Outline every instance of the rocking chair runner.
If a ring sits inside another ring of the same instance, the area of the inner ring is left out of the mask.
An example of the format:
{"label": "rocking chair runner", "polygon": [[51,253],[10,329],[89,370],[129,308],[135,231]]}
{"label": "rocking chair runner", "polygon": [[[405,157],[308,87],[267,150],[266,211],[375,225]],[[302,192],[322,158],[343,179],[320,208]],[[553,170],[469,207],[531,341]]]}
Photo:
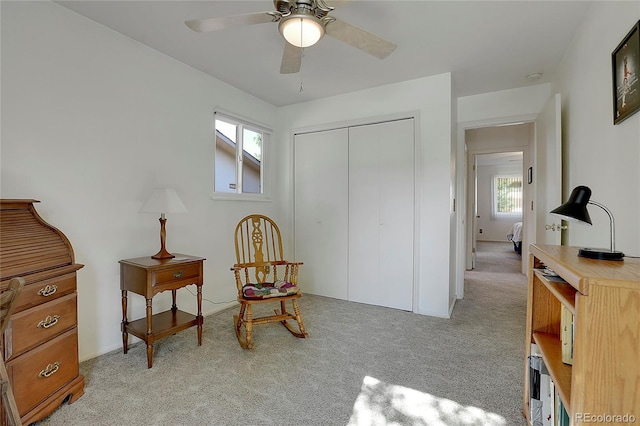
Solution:
{"label": "rocking chair runner", "polygon": [[[240,314],[234,316],[235,331],[240,345],[247,350],[253,348],[252,338],[253,326],[274,322],[280,322],[296,337],[303,338],[307,335],[296,299],[302,297],[297,285],[299,267],[302,262],[289,262],[284,259],[281,238],[279,228],[272,219],[262,215],[249,215],[242,219],[235,228],[235,237],[236,263],[231,269],[234,273],[240,305]],[[274,310],[274,315],[253,318],[253,304],[280,302],[280,310]],[[293,313],[286,311],[286,301],[291,301]],[[297,331],[287,320],[296,320],[298,327]]]}
{"label": "rocking chair runner", "polygon": [[[18,410],[5,365],[3,356],[0,356],[0,387],[2,394],[2,402],[10,423],[14,426],[22,426],[21,419]],[[13,278],[10,281],[6,290],[1,293],[0,300],[0,333],[4,333],[7,326],[18,295],[22,289],[25,282],[23,278]]]}

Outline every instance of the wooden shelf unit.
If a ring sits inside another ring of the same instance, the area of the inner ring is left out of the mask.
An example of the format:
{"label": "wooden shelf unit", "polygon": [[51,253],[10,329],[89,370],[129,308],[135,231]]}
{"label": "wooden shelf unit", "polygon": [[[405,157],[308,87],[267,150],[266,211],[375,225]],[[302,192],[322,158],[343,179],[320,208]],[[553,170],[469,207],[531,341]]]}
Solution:
{"label": "wooden shelf unit", "polygon": [[[577,247],[543,245],[531,245],[525,350],[524,389],[523,412],[530,424],[529,369],[528,359],[531,349],[531,343],[536,343],[560,397],[567,410],[572,425],[581,423],[585,415],[612,416],[633,416],[640,421],[640,258],[627,258],[623,261],[604,261],[577,257]],[[560,335],[561,309],[564,304],[574,316],[573,365],[562,363],[562,345]],[[564,282],[548,277],[540,270],[545,267],[552,269]]]}

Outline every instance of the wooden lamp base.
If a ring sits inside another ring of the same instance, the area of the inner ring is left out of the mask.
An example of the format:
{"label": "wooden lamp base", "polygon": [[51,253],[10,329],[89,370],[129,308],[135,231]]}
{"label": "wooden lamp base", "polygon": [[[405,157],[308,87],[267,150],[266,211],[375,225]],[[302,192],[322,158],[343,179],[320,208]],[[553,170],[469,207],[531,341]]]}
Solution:
{"label": "wooden lamp base", "polygon": [[160,232],[161,249],[158,253],[152,256],[153,259],[163,260],[170,259],[174,258],[175,256],[167,251],[165,246],[166,240],[166,231],[165,227],[166,219],[163,214],[159,219],[161,227]]}

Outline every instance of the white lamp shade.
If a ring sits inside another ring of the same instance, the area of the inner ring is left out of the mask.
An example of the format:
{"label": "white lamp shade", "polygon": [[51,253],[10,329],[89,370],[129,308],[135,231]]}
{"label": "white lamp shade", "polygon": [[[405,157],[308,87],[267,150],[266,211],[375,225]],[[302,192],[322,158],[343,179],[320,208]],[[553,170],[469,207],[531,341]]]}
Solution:
{"label": "white lamp shade", "polygon": [[174,189],[170,188],[160,188],[154,190],[150,197],[149,197],[140,210],[141,213],[159,213],[163,214],[168,213],[185,213],[188,211]]}
{"label": "white lamp shade", "polygon": [[279,26],[280,31],[285,39],[291,44],[297,47],[303,48],[311,46],[318,42],[324,35],[325,31],[323,25],[314,18],[316,17],[302,16],[297,16],[293,15],[282,22]]}

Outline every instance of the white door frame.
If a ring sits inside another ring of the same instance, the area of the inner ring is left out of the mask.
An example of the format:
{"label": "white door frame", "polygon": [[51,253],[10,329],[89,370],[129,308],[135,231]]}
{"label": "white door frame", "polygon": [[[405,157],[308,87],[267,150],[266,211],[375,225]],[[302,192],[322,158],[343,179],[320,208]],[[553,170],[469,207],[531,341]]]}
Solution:
{"label": "white door frame", "polygon": [[[476,256],[473,250],[477,245],[477,234],[476,230],[477,224],[476,216],[477,212],[477,199],[476,201],[477,192],[473,191],[470,187],[467,193],[468,204],[470,207],[467,213],[467,221],[471,225],[467,227],[467,243],[470,247],[467,247],[467,255],[473,258]],[[494,148],[481,149],[468,151],[468,164],[477,164],[477,157],[482,155],[509,152],[519,152],[523,154],[523,161],[522,165],[524,166],[524,160],[525,154],[529,147],[527,146],[512,146],[514,147]],[[477,171],[469,168],[467,177],[469,185],[473,182],[477,189]],[[523,193],[525,198],[523,200],[523,207],[528,203],[527,194]],[[467,259],[467,269],[471,269],[469,266],[469,259]],[[523,222],[525,219],[525,213],[523,208]],[[523,182],[525,180],[523,168]]]}
{"label": "white door frame", "polygon": [[539,114],[526,114],[528,115],[508,116],[491,119],[458,123],[457,130],[457,153],[465,152],[465,155],[458,155],[456,160],[457,202],[457,222],[456,226],[457,238],[457,252],[456,254],[458,259],[456,271],[456,297],[460,299],[464,298],[464,277],[467,266],[467,259],[470,259],[471,254],[468,242],[468,235],[467,192],[469,189],[467,184],[468,168],[468,159],[465,134],[467,130],[478,128],[487,127],[523,122],[534,122]]}

